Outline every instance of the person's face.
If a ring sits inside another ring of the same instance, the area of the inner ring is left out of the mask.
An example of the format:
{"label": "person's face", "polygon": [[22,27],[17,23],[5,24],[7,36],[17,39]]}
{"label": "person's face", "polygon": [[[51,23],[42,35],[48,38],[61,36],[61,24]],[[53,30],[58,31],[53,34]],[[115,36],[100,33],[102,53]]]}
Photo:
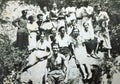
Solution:
{"label": "person's face", "polygon": [[22,13],[24,17],[25,16],[27,15],[27,11],[25,11]]}
{"label": "person's face", "polygon": [[101,7],[99,6],[96,8],[98,13],[99,12],[101,11]]}
{"label": "person's face", "polygon": [[46,12],[47,11],[47,7],[46,6],[42,9]]}
{"label": "person's face", "polygon": [[89,24],[87,23],[84,24],[85,31],[88,31]]}
{"label": "person's face", "polygon": [[57,4],[54,3],[53,6],[53,8],[57,8]]}
{"label": "person's face", "polygon": [[62,28],[61,30],[61,34],[64,34],[65,32],[65,28]]}
{"label": "person's face", "polygon": [[74,38],[75,36],[76,38],[79,34],[79,29],[78,31],[77,29],[73,31]]}
{"label": "person's face", "polygon": [[43,20],[43,16],[39,16],[38,19],[39,21]]}
{"label": "person's face", "polygon": [[76,20],[72,20],[71,23],[73,26],[74,26],[76,22],[74,21]]}
{"label": "person's face", "polygon": [[44,40],[44,35],[42,33],[41,38],[41,42],[45,41]]}
{"label": "person's face", "polygon": [[56,35],[56,29],[54,29],[56,28],[52,29],[52,34],[55,35]]}
{"label": "person's face", "polygon": [[35,21],[34,17],[32,18],[31,18],[30,22],[34,22]]}
{"label": "person's face", "polygon": [[56,54],[59,52],[59,48],[58,45],[53,45],[53,53]]}

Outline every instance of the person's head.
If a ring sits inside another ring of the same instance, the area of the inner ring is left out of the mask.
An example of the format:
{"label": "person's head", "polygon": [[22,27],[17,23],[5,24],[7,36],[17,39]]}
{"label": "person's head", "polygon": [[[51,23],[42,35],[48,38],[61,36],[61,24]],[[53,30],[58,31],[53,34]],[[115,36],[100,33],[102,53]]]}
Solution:
{"label": "person's head", "polygon": [[87,30],[88,32],[89,24],[90,23],[85,22],[84,21],[83,26],[86,32]]}
{"label": "person's head", "polygon": [[57,4],[55,3],[54,2],[52,6],[54,7],[52,8],[57,8]]}
{"label": "person's head", "polygon": [[65,33],[65,27],[63,26],[61,26],[58,31],[60,32],[60,34],[64,35]]}
{"label": "person's head", "polygon": [[37,18],[39,21],[43,20],[43,14],[39,14],[38,13]]}
{"label": "person's head", "polygon": [[22,16],[26,16],[27,14],[27,10],[22,10]]}
{"label": "person's head", "polygon": [[44,6],[43,9],[44,12],[47,12],[48,11],[47,6]]}
{"label": "person's head", "polygon": [[28,19],[30,22],[34,22],[35,21],[34,16],[33,17],[32,15],[28,17]]}
{"label": "person's head", "polygon": [[53,35],[57,35],[56,34],[57,29],[54,27],[53,27],[51,32]]}
{"label": "person's head", "polygon": [[72,31],[72,34],[74,38],[77,38],[79,34],[79,29],[78,28],[74,28]]}
{"label": "person's head", "polygon": [[75,20],[71,20],[71,23],[74,27],[76,23],[76,21]]}
{"label": "person's head", "polygon": [[84,0],[86,1],[83,1],[83,6],[87,7],[89,5],[89,1],[88,0]]}
{"label": "person's head", "polygon": [[102,10],[100,4],[98,4],[94,6],[94,10],[97,12],[100,12]]}
{"label": "person's head", "polygon": [[52,45],[53,54],[58,54],[59,50],[59,45],[60,44],[56,43]]}
{"label": "person's head", "polygon": [[44,33],[42,32],[40,36],[40,41],[43,42],[45,37]]}

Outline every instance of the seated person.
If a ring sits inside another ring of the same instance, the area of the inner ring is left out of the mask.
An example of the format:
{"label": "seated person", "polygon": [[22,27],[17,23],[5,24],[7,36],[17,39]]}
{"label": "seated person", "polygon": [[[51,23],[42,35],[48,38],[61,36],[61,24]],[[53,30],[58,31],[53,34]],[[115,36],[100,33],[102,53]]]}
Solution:
{"label": "seated person", "polygon": [[64,80],[66,76],[65,72],[66,70],[66,66],[64,62],[65,62],[65,56],[59,53],[59,46],[56,42],[52,47],[53,52],[51,57],[48,59],[47,72],[48,70],[48,78],[47,76],[48,80],[48,83],[51,84],[64,84]]}

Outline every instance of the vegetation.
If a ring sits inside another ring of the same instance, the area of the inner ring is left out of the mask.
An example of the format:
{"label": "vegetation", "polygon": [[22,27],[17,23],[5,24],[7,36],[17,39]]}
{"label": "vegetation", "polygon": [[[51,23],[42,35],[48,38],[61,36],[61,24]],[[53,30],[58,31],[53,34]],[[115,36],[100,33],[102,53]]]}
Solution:
{"label": "vegetation", "polygon": [[[21,51],[12,45],[11,41],[8,34],[7,33],[5,34],[0,34],[0,73],[1,71],[0,78],[1,80],[0,81],[2,81],[3,78],[10,74],[13,69],[15,69],[15,71],[20,71],[22,67],[26,64],[26,58],[28,57],[28,53],[27,49],[26,51]],[[119,12],[120,14],[120,1],[118,0],[90,0],[92,4],[96,3],[103,2],[103,1],[107,3],[103,4],[102,3],[103,9],[107,11],[109,15],[111,20],[110,23],[109,27],[110,31],[111,40],[112,48],[112,55],[115,57],[119,55],[120,53],[120,25],[119,21],[120,23],[120,17]],[[20,1],[24,1],[28,4],[37,4],[42,7],[45,5],[50,6],[51,6],[52,2],[55,1],[58,3],[61,3],[57,0],[22,0]],[[11,0],[1,0],[0,3],[0,15],[1,13],[5,7],[7,5],[4,3]],[[0,24],[5,24],[8,22],[1,19],[0,20]],[[68,3],[72,0],[63,0],[67,3]],[[82,1],[80,0],[73,0],[76,1]],[[105,67],[106,64],[103,64],[105,65],[101,65]],[[0,83],[1,84],[3,83]]]}

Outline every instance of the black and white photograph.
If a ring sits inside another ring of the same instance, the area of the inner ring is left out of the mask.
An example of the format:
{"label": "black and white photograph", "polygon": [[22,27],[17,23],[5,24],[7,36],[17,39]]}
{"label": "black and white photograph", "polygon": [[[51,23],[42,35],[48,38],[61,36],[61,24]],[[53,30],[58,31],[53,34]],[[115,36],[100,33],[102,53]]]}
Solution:
{"label": "black and white photograph", "polygon": [[120,84],[120,0],[0,0],[0,84]]}

